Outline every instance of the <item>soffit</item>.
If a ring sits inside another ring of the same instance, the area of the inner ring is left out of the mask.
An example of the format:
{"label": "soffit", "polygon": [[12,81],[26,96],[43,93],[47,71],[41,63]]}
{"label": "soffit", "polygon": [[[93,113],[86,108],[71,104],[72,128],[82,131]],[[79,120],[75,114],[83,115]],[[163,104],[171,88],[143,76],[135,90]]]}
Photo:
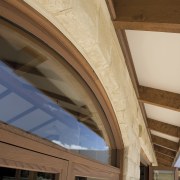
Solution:
{"label": "soffit", "polygon": [[[137,80],[139,85],[156,89],[175,93],[179,95],[180,93],[180,40],[180,34],[174,33],[156,32],[148,31],[126,30],[126,34],[128,43],[132,57],[133,64],[135,68],[135,72],[137,76]],[[159,105],[147,102],[148,103],[144,103],[146,113],[148,118],[161,122],[176,126],[176,127],[180,127],[180,112],[177,110],[172,110],[166,107],[160,107]],[[164,138],[164,140],[171,140],[169,141],[174,142],[178,145],[179,141],[179,137],[174,137],[171,135],[167,134],[151,129],[150,132],[158,138]],[[159,145],[162,145],[160,139],[159,141]],[[168,98],[162,95],[161,94],[162,98]],[[164,126],[162,123],[162,129]],[[156,98],[156,96],[153,97]],[[171,99],[168,100],[171,101]]]}
{"label": "soffit", "polygon": [[128,41],[132,56],[138,79],[140,85],[142,85],[159,89],[177,93],[180,93],[180,78],[179,80],[180,74],[180,34],[174,33],[155,32],[147,31],[142,31],[126,30]]}
{"label": "soffit", "polygon": [[147,112],[147,117],[152,118],[150,119],[155,119],[159,121],[174,125],[180,127],[180,114],[179,112],[164,108],[148,104],[145,104],[146,114]]}

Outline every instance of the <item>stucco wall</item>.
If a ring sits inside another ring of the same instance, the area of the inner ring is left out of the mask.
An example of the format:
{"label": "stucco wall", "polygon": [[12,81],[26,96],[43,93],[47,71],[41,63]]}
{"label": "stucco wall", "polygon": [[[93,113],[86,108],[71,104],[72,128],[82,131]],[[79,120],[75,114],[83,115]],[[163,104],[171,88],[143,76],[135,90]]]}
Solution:
{"label": "stucco wall", "polygon": [[[157,164],[145,126],[138,102],[131,82],[120,46],[109,14],[105,0],[23,0],[26,2],[38,11],[54,24],[77,48],[83,55],[94,70],[102,83],[109,97],[115,111],[122,134],[122,136],[125,147],[124,166],[123,175],[125,180],[139,179],[140,149],[143,149],[150,162]],[[142,128],[141,134],[139,131],[139,124]]]}

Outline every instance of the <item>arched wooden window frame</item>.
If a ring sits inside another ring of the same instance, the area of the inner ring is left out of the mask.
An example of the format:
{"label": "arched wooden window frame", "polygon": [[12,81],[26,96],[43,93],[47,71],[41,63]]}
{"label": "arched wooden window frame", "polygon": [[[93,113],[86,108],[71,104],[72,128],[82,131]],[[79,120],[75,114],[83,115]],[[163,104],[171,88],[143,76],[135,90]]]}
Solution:
{"label": "arched wooden window frame", "polygon": [[[55,51],[63,57],[80,75],[88,85],[92,91],[95,95],[101,106],[104,111],[112,131],[112,135],[114,138],[117,151],[117,159],[120,161],[117,161],[117,168],[108,165],[104,165],[95,161],[73,154],[63,150],[55,145],[53,146],[44,140],[42,139],[33,137],[29,134],[24,133],[24,132],[8,126],[9,125],[0,124],[0,134],[2,135],[0,139],[0,148],[0,154],[5,152],[6,150],[11,151],[11,144],[20,152],[25,150],[28,155],[29,149],[33,155],[33,153],[40,153],[42,157],[44,154],[48,155],[49,160],[53,161],[53,157],[65,159],[60,166],[62,173],[61,179],[70,179],[74,176],[79,175],[90,176],[92,172],[99,177],[108,178],[121,179],[122,173],[120,173],[122,169],[123,163],[123,145],[122,138],[117,119],[109,99],[100,81],[95,73],[86,60],[73,44],[50,22],[40,14],[24,2],[19,0],[15,2],[11,0],[2,0],[0,3],[0,16],[5,19],[13,23],[37,37]],[[4,164],[8,167],[16,167],[18,162],[12,159],[8,160],[8,156],[4,156],[3,160],[0,155],[0,165]],[[22,162],[18,163],[22,166],[26,167]],[[16,141],[12,140],[16,137]],[[33,167],[32,163],[29,167]],[[27,168],[33,170],[33,168],[28,168],[28,164]],[[72,172],[69,175],[68,171]],[[93,168],[90,167],[97,167]]]}

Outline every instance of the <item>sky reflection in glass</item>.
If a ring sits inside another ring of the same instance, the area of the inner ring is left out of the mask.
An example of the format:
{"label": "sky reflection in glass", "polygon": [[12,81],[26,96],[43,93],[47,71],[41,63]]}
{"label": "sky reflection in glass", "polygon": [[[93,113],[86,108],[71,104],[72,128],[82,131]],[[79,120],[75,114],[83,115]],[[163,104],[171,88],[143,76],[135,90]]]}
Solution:
{"label": "sky reflection in glass", "polygon": [[32,133],[49,140],[68,149],[81,150],[108,151],[108,147],[104,139],[94,132],[84,124],[80,122],[72,115],[56,104],[49,98],[40,91],[34,87],[24,79],[18,76],[6,65],[1,61],[0,64],[0,92],[2,92],[0,95],[0,119],[5,122]]}
{"label": "sky reflection in glass", "polygon": [[108,127],[108,122],[105,127],[106,118],[96,98],[87,85],[73,68],[69,66],[64,59],[39,41],[31,35],[0,19],[0,94],[0,121],[11,125],[51,141],[69,150],[99,161],[105,163],[111,164],[111,155],[112,145],[114,145],[113,138],[109,139],[110,130]]}

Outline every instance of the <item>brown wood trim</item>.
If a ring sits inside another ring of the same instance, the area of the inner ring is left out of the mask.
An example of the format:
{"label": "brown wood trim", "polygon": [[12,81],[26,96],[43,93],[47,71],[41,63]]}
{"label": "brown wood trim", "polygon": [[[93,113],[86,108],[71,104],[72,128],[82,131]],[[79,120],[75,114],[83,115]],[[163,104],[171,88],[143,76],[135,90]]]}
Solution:
{"label": "brown wood trim", "polygon": [[159,167],[163,167],[161,168],[165,167],[168,167],[168,165],[163,164],[160,162],[158,163]]}
{"label": "brown wood trim", "polygon": [[168,170],[175,171],[176,168],[172,167],[164,167],[164,168],[157,166],[151,166],[152,170]]}
{"label": "brown wood trim", "polygon": [[0,142],[0,165],[3,166],[11,168],[28,170],[33,171],[44,172],[60,174],[63,180],[67,179],[66,178],[67,171],[68,165],[68,161],[41,154],[41,153],[34,152],[15,146],[10,145],[5,143]]}
{"label": "brown wood trim", "polygon": [[[50,141],[44,140],[34,135],[25,132],[9,125],[4,124],[0,123],[0,142],[6,143],[22,148],[27,148],[25,149],[30,150],[33,152],[41,153],[46,155],[51,156],[56,158],[65,159],[70,162],[80,162],[85,165],[89,163],[89,166],[95,167],[100,170],[102,169],[116,173],[120,173],[120,169],[109,165],[104,165],[94,160],[90,160],[87,158],[80,155],[69,152],[67,149],[64,149],[59,146],[54,144]],[[16,139],[16,141],[13,140]]]}
{"label": "brown wood trim", "polygon": [[[53,25],[46,19],[37,12],[22,1],[18,0],[16,2],[8,1],[0,1],[0,15],[6,19],[7,19],[39,38],[43,41],[50,47],[60,54],[60,55],[64,57],[67,62],[80,74],[92,90],[96,96],[102,107],[105,113],[111,127],[116,144],[117,149],[123,149],[123,144],[120,130],[118,122],[115,114],[109,99],[100,81],[93,70],[82,55],[70,41]],[[31,148],[36,148],[32,146]],[[36,150],[39,148],[39,144],[38,147]]]}
{"label": "brown wood trim", "polygon": [[23,2],[18,0],[15,4],[11,1],[0,1],[0,15],[5,18],[13,22],[34,35],[43,41],[49,46],[65,58],[65,59],[81,76],[85,80],[96,96],[102,107],[105,112],[114,135],[116,143],[118,149],[123,149],[123,143],[121,134],[117,119],[109,99],[100,81],[97,76],[93,70],[82,55],[70,41],[53,25],[46,19],[41,15],[29,6]]}
{"label": "brown wood trim", "polygon": [[164,148],[155,144],[154,143],[154,147],[155,151],[170,157],[175,158],[176,154],[176,152],[166,148]]}
{"label": "brown wood trim", "polygon": [[180,94],[170,92],[161,90],[148,87],[140,86],[139,85],[139,90],[140,96],[139,101],[142,102],[150,104],[155,105],[166,108],[180,112]]}
{"label": "brown wood trim", "polygon": [[149,166],[149,180],[153,180],[153,171],[152,166]]}
{"label": "brown wood trim", "polygon": [[178,180],[179,176],[179,173],[178,168],[176,168],[175,173],[175,180]]}
{"label": "brown wood trim", "polygon": [[165,165],[163,166],[171,167],[172,166],[172,162],[171,162],[167,160],[157,156],[157,159],[158,163]]}
{"label": "brown wood trim", "polygon": [[180,137],[179,134],[180,128],[176,126],[172,125],[162,122],[148,118],[148,125],[150,129],[161,132],[162,133],[166,134],[176,137],[180,138],[178,137]]}
{"label": "brown wood trim", "polygon": [[72,172],[73,174],[74,180],[76,176],[89,177],[91,177],[93,173],[93,177],[98,179],[98,178],[102,179],[101,178],[105,180],[109,180],[111,179],[115,180],[119,180],[119,176],[120,175],[116,174],[106,171],[102,170],[100,171],[95,168],[95,167],[90,169],[89,166],[80,164],[78,163],[73,163],[72,166],[73,172]]}
{"label": "brown wood trim", "polygon": [[156,156],[159,158],[161,158],[170,162],[171,162],[171,165],[172,163],[174,159],[175,158],[170,157],[158,152],[156,152]]}
{"label": "brown wood trim", "polygon": [[[29,161],[25,162],[22,162],[16,159],[17,160],[10,160],[9,158],[7,159],[0,157],[0,166],[2,167],[13,168],[17,169],[18,168],[24,170],[37,171],[51,173],[60,173],[61,171],[61,169],[59,170],[56,168],[49,167],[40,165],[37,165],[36,161],[35,163],[30,163]],[[6,148],[7,151],[10,151],[8,150],[10,149]]]}
{"label": "brown wood trim", "polygon": [[165,32],[180,33],[180,24],[176,24],[162,23],[158,23],[142,22],[135,22],[127,21],[115,20],[114,19],[113,24],[116,30],[125,30],[123,29],[130,30],[135,30],[150,31]]}
{"label": "brown wood trim", "polygon": [[107,5],[111,16],[112,20],[116,19],[116,13],[114,7],[114,0],[106,0]]}
{"label": "brown wood trim", "polygon": [[114,0],[114,4],[116,15],[116,20],[114,24],[117,29],[121,29],[142,30],[154,31],[173,32],[180,32],[180,12],[179,14],[180,2],[177,0],[173,1],[169,0],[150,0],[144,1],[142,0],[136,1],[118,0]]}
{"label": "brown wood trim", "polygon": [[164,147],[167,148],[168,148],[172,150],[177,152],[179,145],[178,147],[178,143],[171,141],[167,139],[162,138],[154,135],[152,135],[152,137],[153,143]]}

